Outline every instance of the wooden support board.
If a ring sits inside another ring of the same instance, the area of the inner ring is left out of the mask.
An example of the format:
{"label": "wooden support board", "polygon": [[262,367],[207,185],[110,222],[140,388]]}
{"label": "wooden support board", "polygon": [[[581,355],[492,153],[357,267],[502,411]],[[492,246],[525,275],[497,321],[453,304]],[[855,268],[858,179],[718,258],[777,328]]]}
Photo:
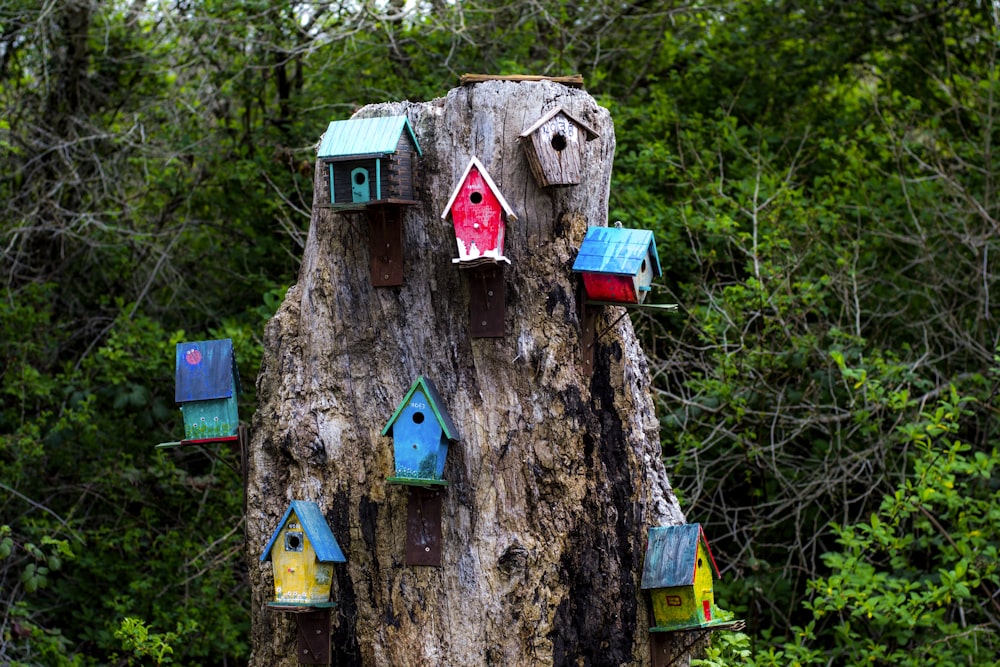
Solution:
{"label": "wooden support board", "polygon": [[385,287],[400,286],[404,284],[402,209],[397,205],[372,205],[368,207],[370,264],[372,285],[376,287]]}
{"label": "wooden support board", "polygon": [[441,520],[442,496],[438,491],[416,487],[409,487],[408,499],[405,557],[405,564],[413,566],[429,566],[440,567],[442,534]]}
{"label": "wooden support board", "polygon": [[460,79],[460,84],[464,85],[496,80],[520,82],[549,81],[563,84],[571,87],[582,88],[584,83],[583,76],[579,74],[564,76],[522,75],[505,75],[471,74],[467,73],[462,75]]}
{"label": "wooden support board", "polygon": [[468,278],[469,298],[470,335],[474,338],[491,337],[503,337],[505,333],[505,291],[503,263],[488,263],[464,270]]}

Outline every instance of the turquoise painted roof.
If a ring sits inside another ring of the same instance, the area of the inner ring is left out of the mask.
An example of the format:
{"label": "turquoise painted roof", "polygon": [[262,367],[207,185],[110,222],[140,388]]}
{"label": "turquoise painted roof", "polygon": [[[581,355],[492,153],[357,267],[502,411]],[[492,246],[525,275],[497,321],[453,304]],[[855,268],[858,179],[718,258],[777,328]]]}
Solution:
{"label": "turquoise painted roof", "polygon": [[618,275],[638,275],[642,263],[649,255],[652,259],[654,277],[663,275],[652,231],[611,227],[590,227],[587,231],[572,269],[576,272],[591,272]]}
{"label": "turquoise painted roof", "polygon": [[642,572],[641,589],[668,588],[682,586],[693,585],[698,542],[703,541],[714,571],[719,576],[718,570],[703,530],[699,523],[674,526],[655,527],[649,528],[647,548]]}
{"label": "turquoise painted roof", "polygon": [[418,142],[406,116],[391,116],[387,117],[365,118],[336,121],[330,123],[321,141],[318,153],[318,158],[333,158],[375,154],[391,154],[396,152],[401,133],[405,130],[409,134],[418,154],[422,155]]}
{"label": "turquoise painted roof", "polygon": [[422,389],[428,399],[431,408],[446,437],[450,440],[455,441],[459,439],[456,427],[446,409],[436,387],[431,379],[419,375],[417,380],[413,383],[394,413],[383,429],[382,435],[387,435],[391,427],[408,404],[412,396],[417,389]]}
{"label": "turquoise painted roof", "polygon": [[324,563],[333,562],[346,562],[346,559],[319,507],[314,501],[296,501],[291,502],[260,557],[261,563],[270,560],[272,548],[292,512],[294,512],[313,548],[319,561]]}

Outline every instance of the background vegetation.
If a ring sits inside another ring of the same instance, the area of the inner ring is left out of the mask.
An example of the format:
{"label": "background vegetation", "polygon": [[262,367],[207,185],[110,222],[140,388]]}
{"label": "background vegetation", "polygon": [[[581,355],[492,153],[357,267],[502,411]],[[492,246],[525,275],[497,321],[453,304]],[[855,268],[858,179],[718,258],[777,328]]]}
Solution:
{"label": "background vegetation", "polygon": [[721,0],[717,2],[458,2],[207,0],[0,0],[0,665],[168,664],[237,666],[249,656],[240,477],[231,451],[155,451],[153,444],[177,439],[181,425],[173,401],[173,345],[181,340],[233,337],[246,389],[243,418],[250,419],[262,328],[295,278],[310,212],[313,147],[326,124],[369,102],[443,96],[463,72],[584,74],[588,90],[613,111],[618,143],[610,216],[655,231],[666,274],[657,300],[682,304],[680,317],[637,317],[660,397],[665,458],[689,520],[704,523],[724,575],[718,598],[749,623],[746,635],[719,635],[704,664],[998,665],[1000,622],[1000,477],[997,460],[1000,161],[1000,11],[994,0]]}

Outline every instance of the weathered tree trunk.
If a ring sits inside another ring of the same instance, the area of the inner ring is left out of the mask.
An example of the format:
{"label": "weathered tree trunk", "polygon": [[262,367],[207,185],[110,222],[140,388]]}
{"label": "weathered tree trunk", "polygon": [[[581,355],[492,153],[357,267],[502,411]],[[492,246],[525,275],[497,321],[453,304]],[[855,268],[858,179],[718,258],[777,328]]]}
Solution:
{"label": "weathered tree trunk", "polygon": [[[647,665],[650,659],[646,594],[639,586],[647,527],[684,522],[663,468],[646,360],[623,309],[608,306],[598,313],[593,375],[584,374],[573,259],[588,225],[605,225],[615,141],[611,116],[585,92],[549,82],[518,83],[495,81],[454,89],[444,98],[421,104],[397,103],[364,107],[358,117],[407,114],[423,150],[418,204],[404,211],[405,286],[372,288],[368,260],[368,222],[364,216],[315,209],[299,278],[267,329],[249,461],[247,535],[253,587],[253,666],[297,665],[294,620],[264,608],[274,594],[270,564],[256,560],[291,499],[315,500],[322,508],[348,560],[335,568],[333,663],[343,665],[503,665]],[[393,473],[392,441],[380,432],[420,373],[434,380],[461,437],[447,455],[441,568],[404,565],[408,490],[385,482]],[[457,254],[453,226],[439,217],[471,156],[479,157],[519,217],[506,228],[506,335],[501,338],[470,338],[468,278],[451,261]],[[601,135],[587,145],[581,185],[541,190],[535,183],[516,135],[558,103]]]}

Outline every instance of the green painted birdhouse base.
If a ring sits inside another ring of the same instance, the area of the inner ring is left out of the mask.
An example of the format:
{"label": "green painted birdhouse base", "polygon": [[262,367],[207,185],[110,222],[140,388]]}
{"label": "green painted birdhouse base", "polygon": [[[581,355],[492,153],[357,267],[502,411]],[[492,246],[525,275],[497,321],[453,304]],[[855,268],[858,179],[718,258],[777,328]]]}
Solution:
{"label": "green painted birdhouse base", "polygon": [[442,487],[447,486],[448,482],[445,480],[422,478],[398,477],[387,477],[386,481],[391,484],[406,486],[414,486],[427,488]]}
{"label": "green painted birdhouse base", "polygon": [[268,602],[266,606],[274,610],[291,613],[303,612],[307,612],[319,609],[327,609],[337,607],[337,602],[327,601],[329,602],[296,602],[292,603],[274,602]]}
{"label": "green painted birdhouse base", "polygon": [[179,441],[166,442],[157,444],[155,448],[167,448],[185,446],[190,446],[210,444],[229,443],[237,442],[240,439],[238,435],[226,436],[195,439],[187,439]]}
{"label": "green painted birdhouse base", "polygon": [[739,629],[744,626],[744,621],[740,620],[727,620],[720,619],[701,623],[679,623],[668,626],[656,626],[649,629],[650,633],[659,633],[681,631],[704,630],[718,629],[721,630]]}

